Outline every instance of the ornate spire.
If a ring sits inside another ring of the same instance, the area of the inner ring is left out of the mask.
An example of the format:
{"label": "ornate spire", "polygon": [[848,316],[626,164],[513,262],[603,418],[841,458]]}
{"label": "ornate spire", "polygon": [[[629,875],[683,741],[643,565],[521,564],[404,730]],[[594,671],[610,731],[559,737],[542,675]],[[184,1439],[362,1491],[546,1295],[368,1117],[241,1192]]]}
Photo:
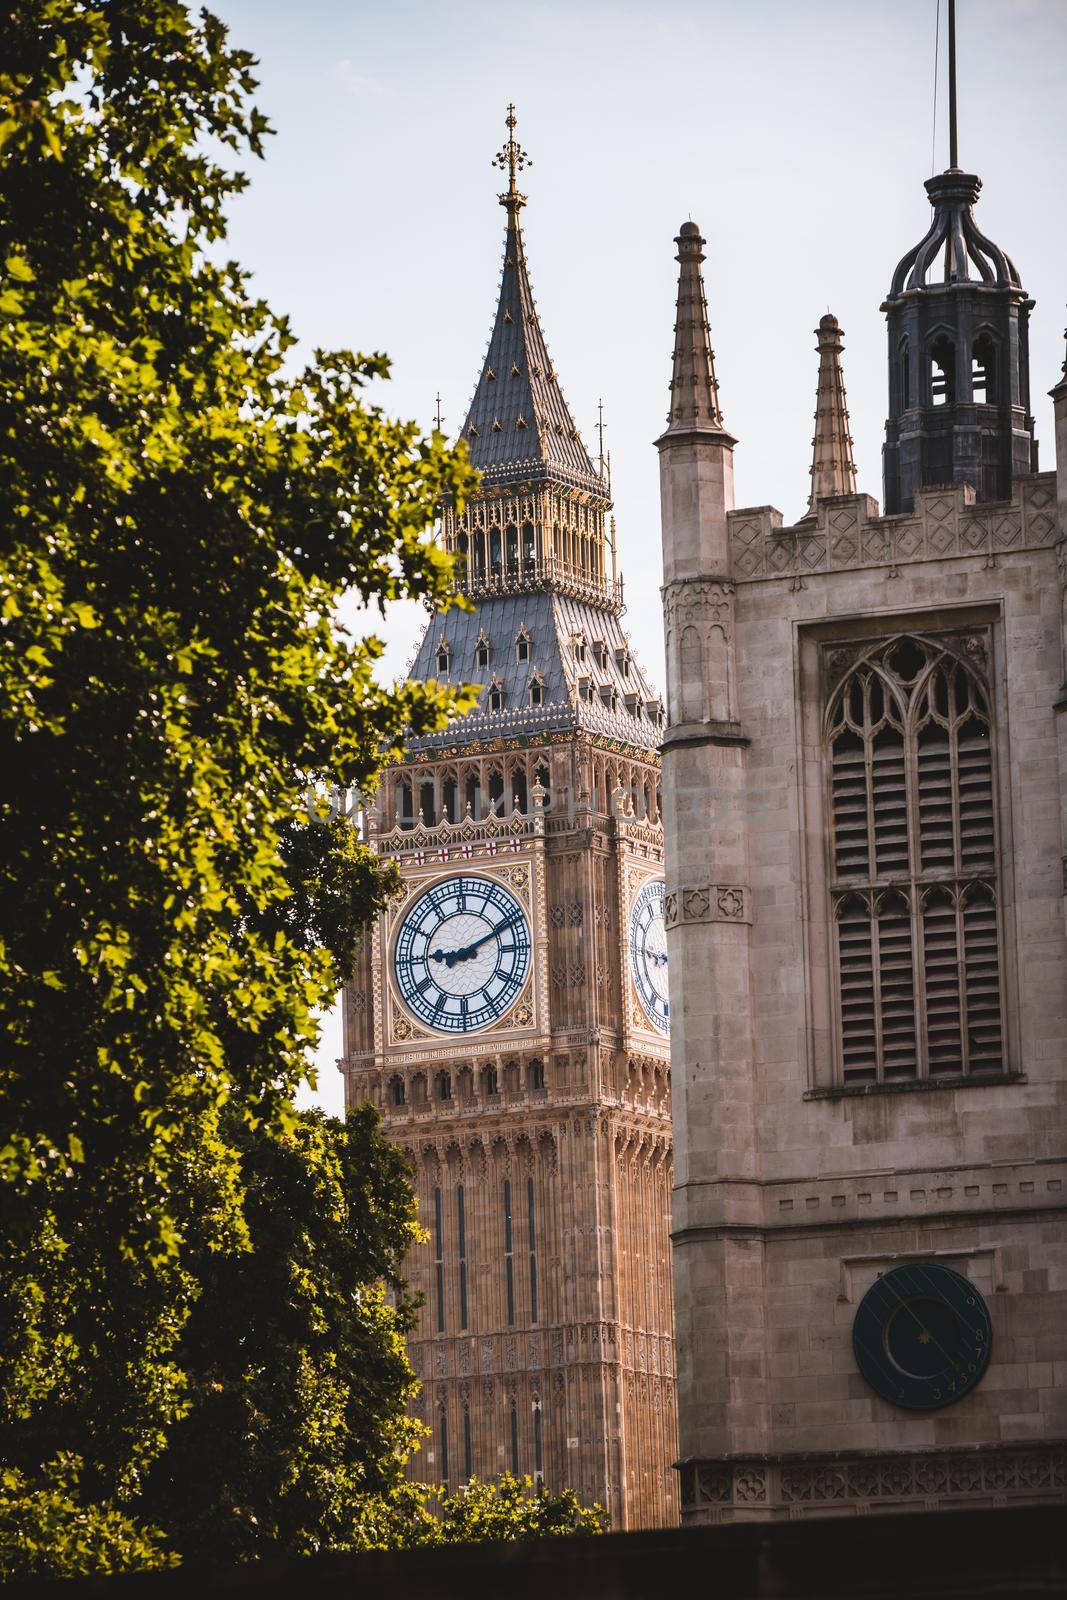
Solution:
{"label": "ornate spire", "polygon": [[472,462],[482,473],[487,487],[553,478],[570,487],[578,487],[602,494],[604,488],[574,424],[547,350],[529,280],[519,214],[527,199],[517,188],[517,173],[532,163],[514,137],[515,109],[509,105],[507,117],[508,139],[493,163],[508,174],[508,188],[499,198],[507,213],[504,261],[497,308],[489,346],[461,435],[468,447]]}
{"label": "ornate spire", "polygon": [[726,435],[719,400],[701,265],[705,258],[703,251],[705,241],[697,224],[691,221],[683,223],[675,240],[680,265],[671,386],[671,406],[666,434],[696,432]]}
{"label": "ornate spire", "polygon": [[838,320],[832,313],[826,313],[816,329],[819,369],[810,493],[807,516],[814,517],[820,500],[837,495],[848,495],[856,493],[856,475],[841,361],[842,333]]}

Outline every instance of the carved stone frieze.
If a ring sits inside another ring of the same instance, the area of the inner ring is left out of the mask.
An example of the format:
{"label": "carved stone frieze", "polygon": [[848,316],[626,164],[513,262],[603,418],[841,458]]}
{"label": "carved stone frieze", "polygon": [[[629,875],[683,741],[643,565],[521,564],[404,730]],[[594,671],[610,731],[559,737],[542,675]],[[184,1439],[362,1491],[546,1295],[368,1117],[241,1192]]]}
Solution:
{"label": "carved stone frieze", "polygon": [[823,1513],[831,1506],[946,1505],[971,1502],[996,1503],[1009,1500],[1062,1502],[1067,1495],[1067,1442],[950,1449],[929,1452],[762,1458],[688,1461],[680,1466],[683,1518],[700,1522],[702,1513],[713,1507],[716,1520],[734,1509],[760,1504],[786,1515],[802,1514],[806,1508]]}
{"label": "carved stone frieze", "polygon": [[750,923],[752,919],[749,891],[744,885],[710,885],[686,886],[668,892],[665,897],[664,920],[668,928],[690,923],[729,922]]}
{"label": "carved stone frieze", "polygon": [[1002,553],[1045,547],[1056,542],[1055,474],[1043,473],[1019,481],[1011,504],[991,509],[968,498],[964,488],[920,491],[914,516],[880,517],[877,503],[868,496],[840,497],[820,503],[815,520],[783,528],[780,514],[767,507],[730,512],[731,575],[736,581],[747,582],[864,567],[887,567],[892,575],[899,566],[954,557],[983,556],[989,563]]}
{"label": "carved stone frieze", "polygon": [[663,586],[661,591],[668,630],[674,625],[684,625],[691,622],[725,622],[732,614],[736,585],[727,578],[697,577],[674,581]]}

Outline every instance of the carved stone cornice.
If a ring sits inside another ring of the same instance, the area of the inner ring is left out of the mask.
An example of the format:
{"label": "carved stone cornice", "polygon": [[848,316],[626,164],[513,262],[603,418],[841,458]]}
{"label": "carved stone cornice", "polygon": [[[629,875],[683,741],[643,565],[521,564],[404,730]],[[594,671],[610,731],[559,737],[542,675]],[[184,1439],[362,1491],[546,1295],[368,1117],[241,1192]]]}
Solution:
{"label": "carved stone cornice", "polygon": [[743,732],[740,722],[732,721],[711,720],[702,722],[685,722],[677,724],[666,731],[661,743],[661,755],[678,748],[708,744],[729,747],[748,747],[752,741]]}
{"label": "carved stone cornice", "polygon": [[683,1522],[720,1521],[758,1511],[767,1516],[823,1515],[836,1508],[852,1510],[927,1508],[973,1505],[991,1506],[1009,1502],[1062,1502],[1067,1499],[1067,1441],[953,1447],[924,1452],[881,1451],[727,1456],[708,1459],[690,1459],[679,1463]]}

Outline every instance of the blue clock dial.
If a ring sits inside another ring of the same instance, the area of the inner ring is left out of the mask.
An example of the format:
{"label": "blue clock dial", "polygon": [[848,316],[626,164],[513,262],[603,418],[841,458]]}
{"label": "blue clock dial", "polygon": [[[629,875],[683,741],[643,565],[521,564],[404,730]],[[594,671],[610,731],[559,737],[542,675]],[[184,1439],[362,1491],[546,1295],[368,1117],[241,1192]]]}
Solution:
{"label": "blue clock dial", "polygon": [[669,1027],[667,956],[664,916],[664,884],[661,879],[645,883],[635,898],[630,916],[630,955],[633,978],[642,1007],[651,1024],[659,1033],[667,1034]]}
{"label": "blue clock dial", "polygon": [[394,946],[393,963],[398,989],[409,1011],[432,1029],[444,1033],[468,1033],[487,1027],[504,1016],[518,998],[526,982],[531,960],[530,924],[520,903],[504,886],[493,879],[463,875],[440,881],[421,896],[402,919]]}
{"label": "blue clock dial", "polygon": [[853,1349],[857,1364],[867,1381],[883,1398],[905,1409],[937,1410],[960,1399],[978,1383],[991,1357],[992,1323],[982,1294],[965,1276],[939,1263],[917,1263],[894,1268],[881,1275],[859,1304],[853,1324]]}

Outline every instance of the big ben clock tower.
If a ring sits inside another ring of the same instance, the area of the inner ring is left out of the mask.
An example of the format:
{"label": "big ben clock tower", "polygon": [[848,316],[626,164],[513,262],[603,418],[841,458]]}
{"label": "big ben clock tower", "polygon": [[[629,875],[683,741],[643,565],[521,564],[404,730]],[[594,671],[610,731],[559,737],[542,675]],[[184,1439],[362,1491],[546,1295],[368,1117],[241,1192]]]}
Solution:
{"label": "big ben clock tower", "polygon": [[463,514],[444,506],[441,538],[462,560],[460,586],[473,608],[433,616],[421,641],[411,676],[480,685],[478,708],[440,734],[412,740],[402,763],[387,771],[369,832],[380,854],[399,863],[406,891],[372,930],[344,998],[347,1103],[369,1099],[381,1108],[389,1135],[412,1155],[426,1240],[408,1259],[409,1277],[425,1297],[409,1352],[423,1384],[417,1407],[431,1434],[413,1470],[454,1490],[469,1478],[512,1470],[605,1504],[617,1529],[675,1521],[675,1390],[670,1263],[671,1123],[658,747],[664,712],[634,659],[622,625],[608,483],[584,449],[548,353],[528,281],[516,178],[525,162],[509,107],[507,142],[497,161],[507,175],[505,256],[493,331],[462,434],[482,481]]}

